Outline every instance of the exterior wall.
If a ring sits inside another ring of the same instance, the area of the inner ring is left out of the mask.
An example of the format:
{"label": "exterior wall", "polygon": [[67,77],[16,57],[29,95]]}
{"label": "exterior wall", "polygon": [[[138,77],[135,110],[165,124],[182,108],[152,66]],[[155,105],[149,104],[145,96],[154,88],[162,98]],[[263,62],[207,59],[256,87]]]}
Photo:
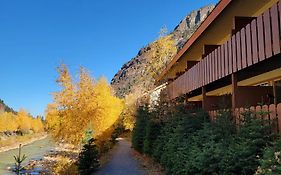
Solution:
{"label": "exterior wall", "polygon": [[272,98],[273,94],[273,87],[271,86],[264,86],[266,87],[258,86],[239,86],[237,89],[237,96],[236,100],[237,106],[235,107],[240,107],[253,106],[258,104],[259,103],[266,104],[270,104],[274,103],[274,99]]}
{"label": "exterior wall", "polygon": [[204,100],[204,109],[208,111],[210,110],[214,110],[222,108],[231,108],[231,95],[225,95],[223,96],[206,96],[206,98]]}
{"label": "exterior wall", "polygon": [[149,103],[151,107],[153,107],[159,104],[160,99],[160,95],[162,91],[162,90],[166,88],[166,84],[167,83],[163,84],[157,87],[151,92],[149,94]]}

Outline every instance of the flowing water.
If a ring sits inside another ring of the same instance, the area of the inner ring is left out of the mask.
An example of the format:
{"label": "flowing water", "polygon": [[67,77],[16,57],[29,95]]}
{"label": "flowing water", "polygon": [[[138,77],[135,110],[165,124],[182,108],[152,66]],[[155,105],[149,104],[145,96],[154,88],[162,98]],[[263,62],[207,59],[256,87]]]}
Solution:
{"label": "flowing water", "polygon": [[[27,159],[22,163],[24,164],[28,163],[29,160],[33,159],[39,159],[43,158],[44,154],[54,149],[54,143],[48,136],[47,138],[37,141],[34,142],[28,145],[23,146],[21,152],[27,156]],[[9,151],[3,152],[0,153],[0,175],[10,175],[15,174],[8,170],[8,167],[13,167],[14,163],[14,159],[13,156],[18,154],[18,149],[14,149]]]}

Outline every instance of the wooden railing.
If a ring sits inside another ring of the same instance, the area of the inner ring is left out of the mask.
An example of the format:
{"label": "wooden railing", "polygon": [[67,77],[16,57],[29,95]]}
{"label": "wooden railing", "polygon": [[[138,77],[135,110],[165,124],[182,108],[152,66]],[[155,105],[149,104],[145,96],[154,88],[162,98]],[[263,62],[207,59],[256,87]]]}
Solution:
{"label": "wooden railing", "polygon": [[[281,103],[280,103],[277,105],[273,104],[269,105],[257,106],[253,106],[249,108],[236,108],[232,113],[237,125],[240,125],[242,121],[243,115],[243,114],[246,110],[250,110],[252,113],[254,115],[259,118],[261,118],[272,121],[273,129],[274,130],[277,132],[281,133]],[[218,116],[219,112],[219,110],[214,110],[216,111],[210,111],[208,112],[211,119],[212,120],[213,120]]]}
{"label": "wooden railing", "polygon": [[172,99],[206,85],[224,77],[260,62],[280,53],[281,16],[281,3],[278,2],[265,12],[235,34],[225,43],[217,48],[198,63],[175,80],[169,84],[167,88],[169,96]]}

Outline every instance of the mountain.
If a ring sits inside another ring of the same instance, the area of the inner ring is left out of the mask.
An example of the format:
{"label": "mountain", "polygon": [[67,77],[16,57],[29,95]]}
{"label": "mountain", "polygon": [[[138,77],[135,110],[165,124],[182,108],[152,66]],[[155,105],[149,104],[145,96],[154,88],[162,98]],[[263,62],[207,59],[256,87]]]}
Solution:
{"label": "mountain", "polygon": [[0,113],[7,112],[11,112],[15,113],[15,111],[4,103],[4,101],[0,99]]}
{"label": "mountain", "polygon": [[[111,84],[117,96],[121,98],[125,97],[125,95],[129,94],[137,90],[144,92],[151,90],[154,86],[154,79],[147,68],[150,64],[149,60],[151,59],[151,52],[152,42],[146,46],[140,49],[137,55],[129,61],[123,65],[121,69],[117,72],[111,81]],[[175,28],[170,34],[176,45],[178,51],[181,49],[190,37],[214,8],[214,5],[209,5],[194,11],[187,15]]]}

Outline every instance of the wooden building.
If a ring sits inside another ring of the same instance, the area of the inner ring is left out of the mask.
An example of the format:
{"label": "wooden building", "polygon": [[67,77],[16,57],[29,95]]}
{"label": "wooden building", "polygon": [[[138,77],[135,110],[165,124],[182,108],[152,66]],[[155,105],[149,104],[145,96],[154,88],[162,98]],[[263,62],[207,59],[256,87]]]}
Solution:
{"label": "wooden building", "polygon": [[258,103],[269,104],[277,104],[281,102],[281,16],[281,2],[278,0],[221,0],[214,9],[177,54],[157,79],[158,84],[162,84],[168,82],[167,89],[169,98],[174,99],[184,96],[189,103],[202,107],[206,110],[215,110],[227,105],[236,108],[257,105]]}

